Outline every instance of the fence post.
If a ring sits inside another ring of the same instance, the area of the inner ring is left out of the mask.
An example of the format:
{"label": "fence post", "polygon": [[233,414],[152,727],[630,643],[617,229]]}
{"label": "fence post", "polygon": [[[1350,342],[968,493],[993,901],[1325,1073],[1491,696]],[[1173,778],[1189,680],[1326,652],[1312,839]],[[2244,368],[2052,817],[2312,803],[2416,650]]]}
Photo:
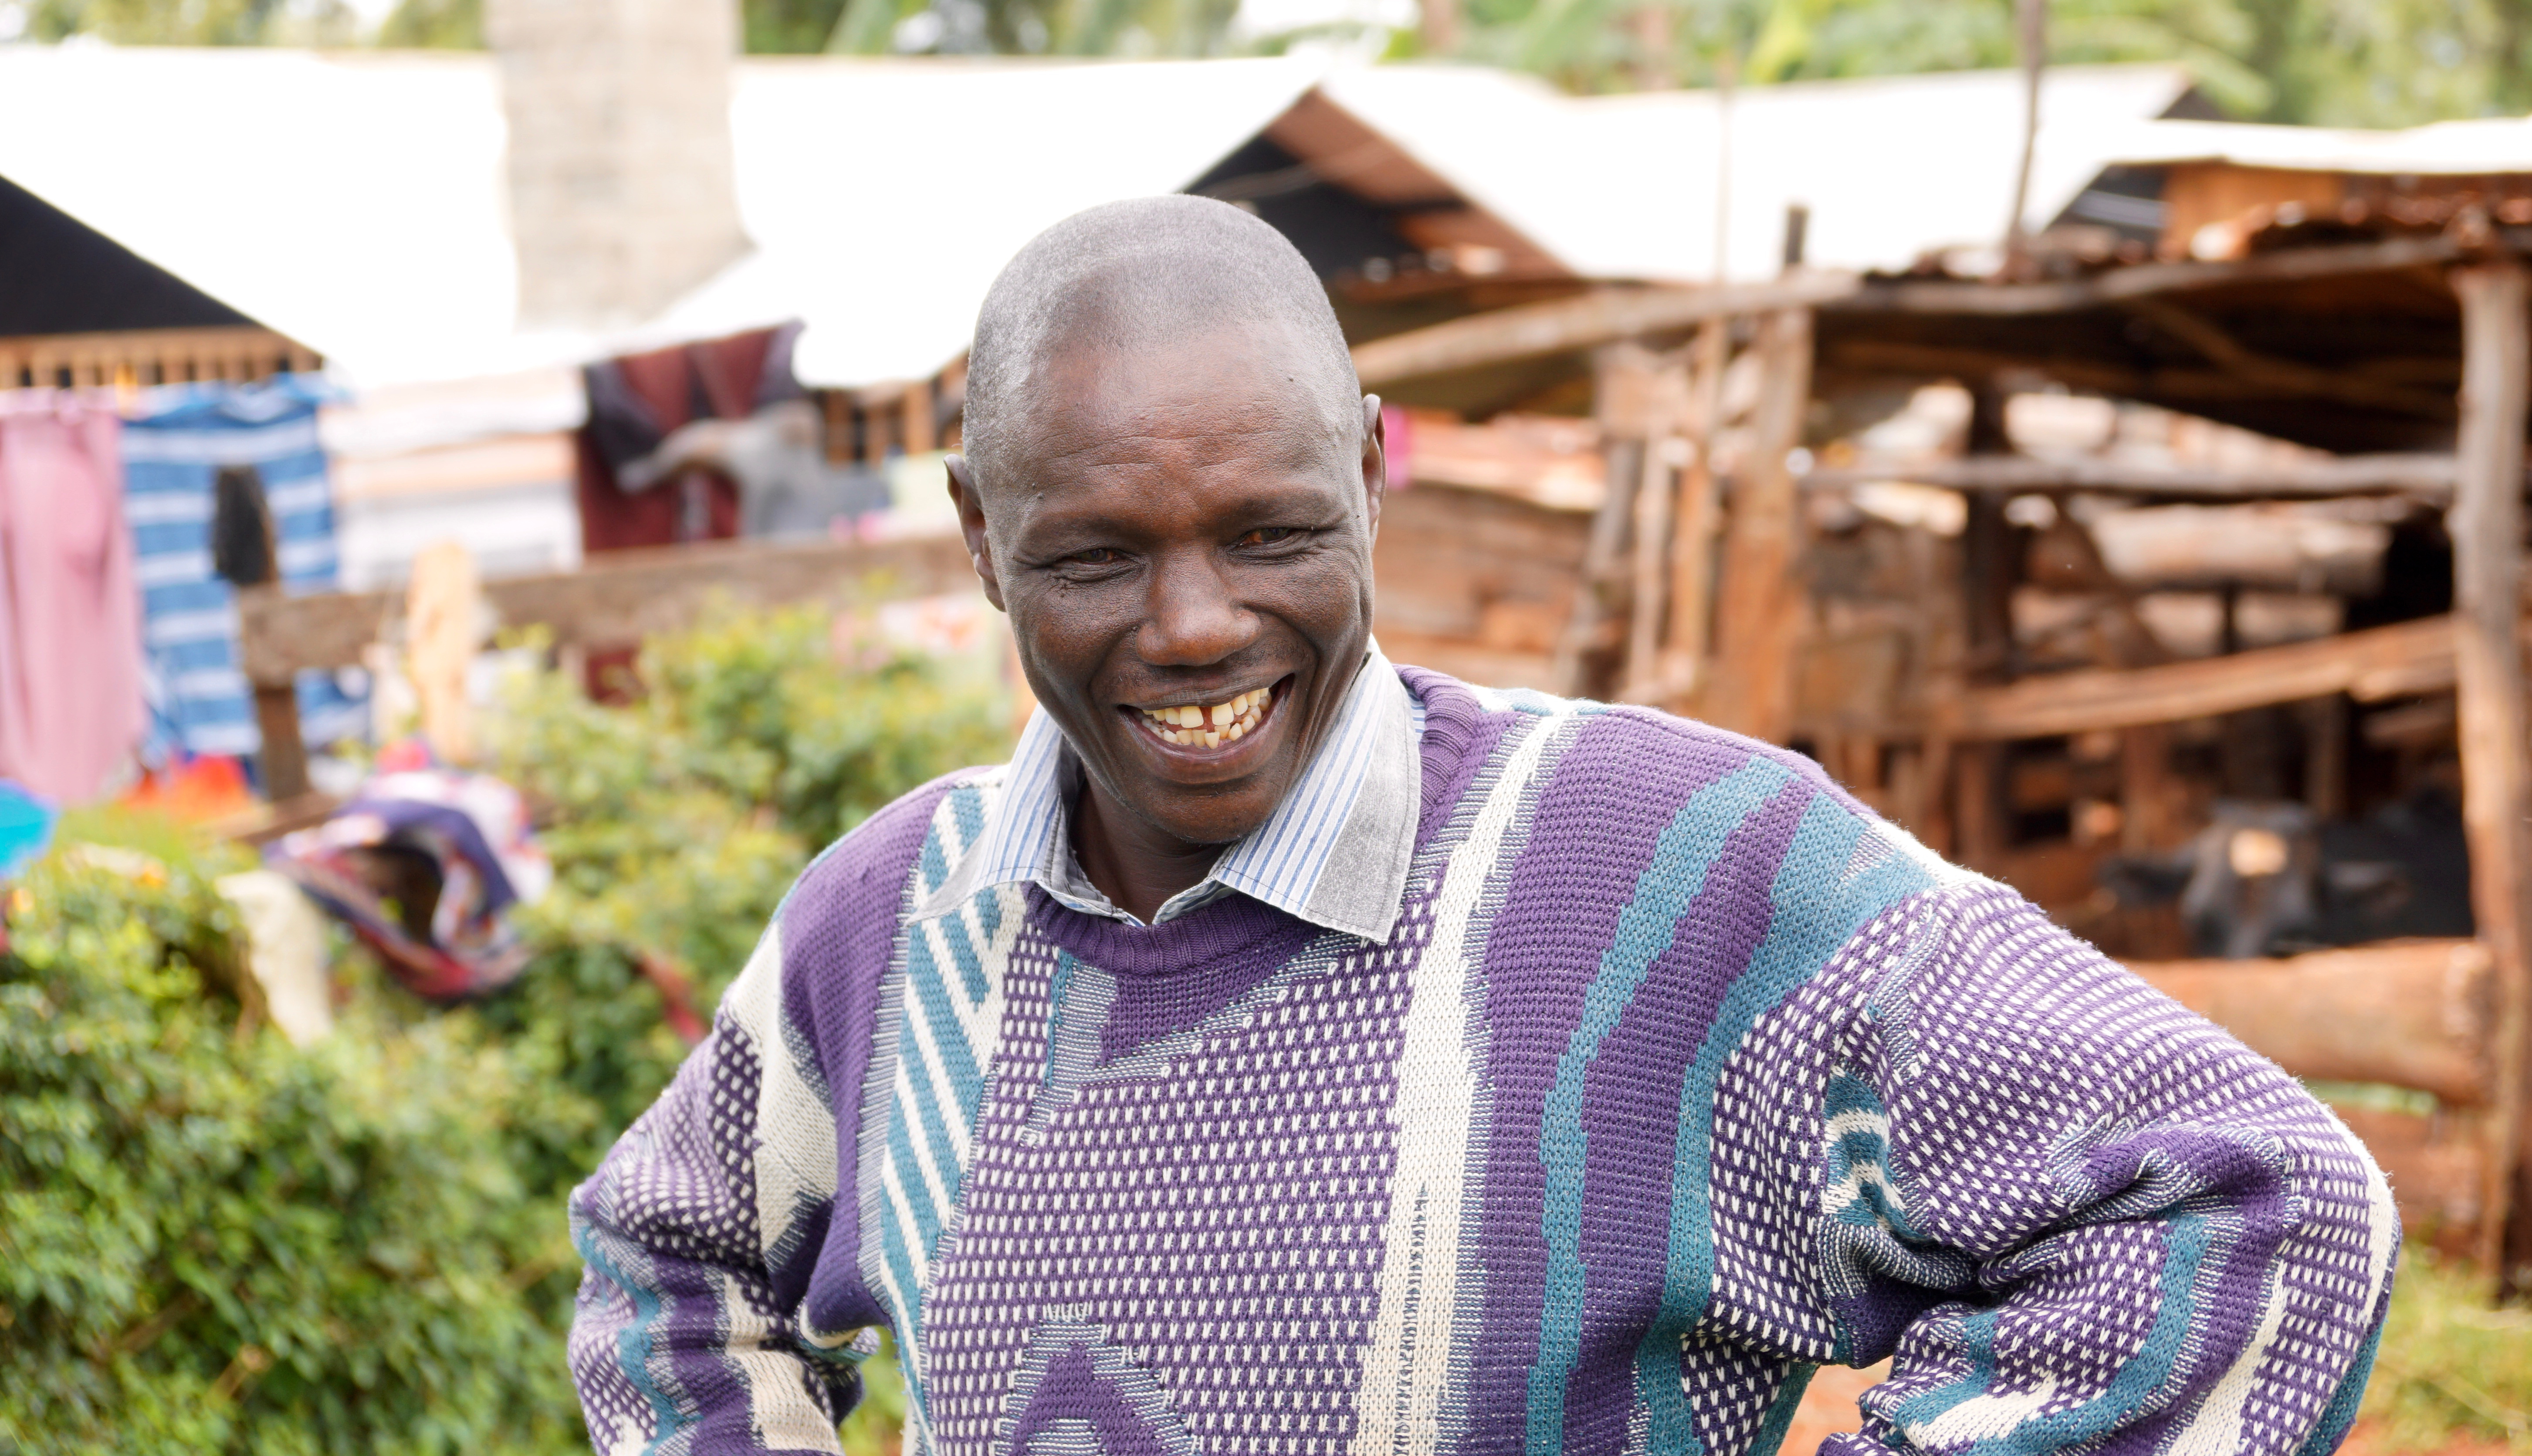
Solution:
{"label": "fence post", "polygon": [[2527,768],[2527,714],[2519,624],[2527,392],[2532,390],[2532,279],[2519,260],[2508,258],[2454,269],[2451,279],[2462,308],[2464,365],[2457,448],[2458,479],[2447,526],[2453,544],[2459,737],[2474,913],[2497,971],[2496,1100],[2480,1247],[2501,1297],[2532,1293],[2532,1199],[2525,1196],[2527,1035],[2532,1033],[2532,968],[2526,961],[2527,871],[2532,871],[2532,768]]}

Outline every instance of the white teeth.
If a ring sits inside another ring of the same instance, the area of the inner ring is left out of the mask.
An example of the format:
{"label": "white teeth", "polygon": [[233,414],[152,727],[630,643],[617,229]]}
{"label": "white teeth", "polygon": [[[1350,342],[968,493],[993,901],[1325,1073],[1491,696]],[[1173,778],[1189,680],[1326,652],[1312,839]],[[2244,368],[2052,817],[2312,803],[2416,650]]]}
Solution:
{"label": "white teeth", "polygon": [[1256,689],[1239,693],[1225,701],[1209,705],[1191,703],[1140,710],[1152,730],[1165,741],[1183,746],[1219,747],[1226,742],[1235,742],[1259,727],[1271,697],[1271,689]]}

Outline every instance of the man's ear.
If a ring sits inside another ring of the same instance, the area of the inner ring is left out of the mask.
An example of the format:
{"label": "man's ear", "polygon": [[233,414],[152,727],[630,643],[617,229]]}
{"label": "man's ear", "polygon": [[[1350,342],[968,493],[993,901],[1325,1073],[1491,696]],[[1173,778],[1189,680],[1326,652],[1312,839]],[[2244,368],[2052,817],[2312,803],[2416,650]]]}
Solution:
{"label": "man's ear", "polygon": [[975,485],[972,470],[962,455],[953,453],[946,457],[950,493],[968,553],[988,599],[997,610],[1007,612],[989,538],[980,495]]}
{"label": "man's ear", "polygon": [[1376,394],[1365,393],[1361,402],[1364,413],[1363,449],[1361,467],[1367,527],[1370,538],[1376,541],[1382,504],[1388,482],[1384,415],[1380,399]]}

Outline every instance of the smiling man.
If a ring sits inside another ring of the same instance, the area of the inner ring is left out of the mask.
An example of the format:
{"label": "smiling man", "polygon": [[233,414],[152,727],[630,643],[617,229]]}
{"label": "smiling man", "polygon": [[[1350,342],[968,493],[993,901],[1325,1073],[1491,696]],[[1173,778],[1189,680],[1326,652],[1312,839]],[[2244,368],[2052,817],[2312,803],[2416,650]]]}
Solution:
{"label": "smiling man", "polygon": [[1942,864],[1792,754],[1644,710],[1484,690],[1385,660],[1369,636],[1384,462],[1377,401],[1361,395],[1325,294],[1280,234],[1226,204],[1176,197],[1095,208],[1041,235],[1003,273],[978,320],[954,497],[980,579],[1010,619],[1040,708],[1009,763],[927,785],[842,839],[803,875],[679,1077],[572,1201],[587,1271],[571,1355],[601,1452],[828,1452],[880,1327],[894,1331],[906,1378],[909,1450],[979,1456],[1774,1451],[1815,1366],[1894,1364],[1827,1456],[2053,1451],[2326,1456],[2352,1421],[2382,1316],[2398,1231],[2386,1187],[2360,1145],[2290,1078],[2056,928],[2011,892]]}

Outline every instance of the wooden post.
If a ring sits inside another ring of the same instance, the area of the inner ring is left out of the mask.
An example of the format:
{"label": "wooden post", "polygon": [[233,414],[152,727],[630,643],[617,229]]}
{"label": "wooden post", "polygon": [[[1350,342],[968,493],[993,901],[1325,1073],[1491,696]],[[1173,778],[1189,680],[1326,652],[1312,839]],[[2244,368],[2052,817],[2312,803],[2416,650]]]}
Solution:
{"label": "wooden post", "polygon": [[2460,750],[2474,914],[2498,975],[2496,1143],[2487,1162],[2481,1252],[2501,1296],[2532,1294],[2532,1201],[2523,1186],[2532,1123],[2526,1113],[2527,1039],[2532,1037],[2532,965],[2526,965],[2527,876],[2532,874],[2532,768],[2526,768],[2527,709],[2518,620],[2524,524],[2522,502],[2527,398],[2532,387],[2532,292],[2523,262],[2510,259],[2454,269],[2451,278],[2462,307],[2464,349],[2455,496],[2447,518],[2454,549],[2455,652]]}
{"label": "wooden post", "polygon": [[311,787],[305,744],[301,735],[295,686],[259,684],[254,686],[254,701],[261,742],[259,760],[266,798],[276,804],[307,794]]}
{"label": "wooden post", "polygon": [[1721,727],[1771,742],[1785,742],[1792,725],[1796,641],[1802,622],[1805,594],[1793,575],[1798,533],[1797,489],[1789,457],[1800,441],[1809,404],[1813,347],[1813,314],[1807,308],[1774,312],[1761,318],[1755,346],[1760,362],[1760,392],[1754,412],[1752,455],[1733,492],[1718,602],[1717,648],[1712,689],[1701,704],[1704,716]]}
{"label": "wooden post", "polygon": [[1683,445],[1680,433],[1686,424],[1689,383],[1685,367],[1667,362],[1652,378],[1643,424],[1644,441],[1635,504],[1635,535],[1630,605],[1631,616],[1623,695],[1634,702],[1663,702],[1672,695],[1665,678],[1662,632],[1669,615],[1669,578],[1675,499],[1670,478]]}
{"label": "wooden post", "polygon": [[1630,623],[1622,695],[1631,701],[1647,702],[1661,695],[1660,632],[1666,616],[1666,567],[1671,545],[1673,495],[1670,484],[1671,461],[1667,458],[1676,437],[1659,429],[1642,442],[1640,482],[1635,495],[1634,544],[1630,597]]}
{"label": "wooden post", "polygon": [[[2010,676],[2012,650],[2011,596],[2020,565],[2013,558],[2014,534],[2005,516],[2006,497],[2000,491],[1969,492],[1962,540],[1963,674],[1966,684],[2001,681]],[[1957,747],[1951,773],[1953,856],[1982,870],[1997,870],[2010,844],[2004,804],[2004,749],[1995,742],[1972,741]],[[1975,391],[1965,449],[1971,457],[2010,454],[2013,447],[2004,423],[2004,395],[1988,386]]]}
{"label": "wooden post", "polygon": [[1728,355],[1730,320],[1711,320],[1701,326],[1694,348],[1694,370],[1688,430],[1693,454],[1681,473],[1672,551],[1669,635],[1663,675],[1677,700],[1691,699],[1701,684],[1710,635],[1713,586],[1712,541],[1718,518],[1717,482],[1713,468],[1713,448],[1721,427],[1722,381]]}
{"label": "wooden post", "polygon": [[1636,346],[1620,344],[1601,349],[1595,360],[1594,413],[1601,432],[1607,489],[1594,520],[1568,619],[1551,661],[1550,675],[1559,692],[1582,696],[1591,689],[1589,655],[1608,612],[1633,513],[1636,491],[1643,468],[1645,418],[1650,406],[1650,357]]}
{"label": "wooden post", "polygon": [[936,436],[933,392],[930,380],[917,380],[908,384],[901,402],[904,447],[908,454],[927,453],[936,447]]}

